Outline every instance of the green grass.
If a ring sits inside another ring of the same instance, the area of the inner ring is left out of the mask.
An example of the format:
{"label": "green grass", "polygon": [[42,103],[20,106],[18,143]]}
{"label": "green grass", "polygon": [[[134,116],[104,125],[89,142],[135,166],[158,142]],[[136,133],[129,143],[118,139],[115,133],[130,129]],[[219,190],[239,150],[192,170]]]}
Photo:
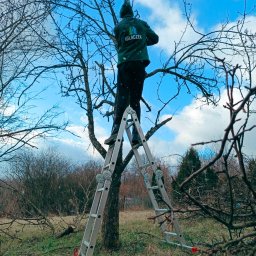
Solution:
{"label": "green grass", "polygon": [[[153,212],[130,212],[128,213],[122,213],[120,223],[120,234],[121,246],[119,251],[115,252],[107,252],[102,249],[101,242],[101,238],[97,239],[97,244],[94,255],[101,256],[140,256],[144,255],[171,256],[182,256],[191,254],[189,250],[182,250],[178,247],[172,246],[163,242],[158,226],[146,218],[153,216]],[[57,239],[47,230],[43,230],[37,227],[31,226],[33,227],[27,227],[22,231],[15,227],[13,232],[19,232],[19,237],[23,240],[9,239],[0,236],[0,255],[5,256],[38,256],[36,255],[58,256],[73,255],[74,248],[79,247],[83,235],[83,231],[76,232],[65,237]],[[227,235],[222,230],[218,224],[213,223],[213,221],[203,219],[195,220],[188,219],[181,221],[181,225],[185,238],[191,245],[198,242],[202,243],[210,243]]]}

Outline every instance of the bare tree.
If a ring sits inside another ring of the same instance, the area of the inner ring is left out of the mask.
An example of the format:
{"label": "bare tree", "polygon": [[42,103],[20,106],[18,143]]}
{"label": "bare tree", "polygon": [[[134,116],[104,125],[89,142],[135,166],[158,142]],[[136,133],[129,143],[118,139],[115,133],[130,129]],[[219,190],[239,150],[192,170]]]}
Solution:
{"label": "bare tree", "polygon": [[[246,24],[250,18],[245,13],[236,24],[227,24],[218,30],[201,36],[208,46],[208,50],[204,52],[204,59],[207,60],[208,64],[218,72],[218,84],[222,87],[226,93],[227,101],[223,108],[229,113],[229,117],[225,131],[224,129],[222,139],[196,143],[194,146],[199,145],[218,145],[219,150],[213,158],[193,173],[182,182],[180,186],[186,196],[192,203],[200,208],[204,214],[213,218],[226,226],[230,235],[230,240],[215,244],[217,251],[222,251],[229,250],[232,254],[246,251],[250,255],[256,252],[251,248],[255,245],[255,229],[256,225],[255,218],[255,199],[256,193],[248,163],[248,157],[245,153],[245,146],[253,135],[255,131],[255,95],[256,91],[255,76],[255,69],[256,65],[254,57],[256,53],[255,42],[255,33],[247,29]],[[195,198],[186,187],[190,184],[209,168],[221,163],[221,168],[218,172],[220,182],[217,189],[214,194],[214,200],[211,202],[207,202],[201,198]]]}
{"label": "bare tree", "polygon": [[35,30],[42,36],[44,33],[43,27],[47,22],[46,18],[48,14],[49,10],[46,4],[35,1],[23,0],[5,0],[0,2],[0,9],[1,13],[0,20],[0,117],[0,161],[5,161],[9,159],[14,151],[25,145],[33,147],[32,140],[37,137],[45,135],[57,130],[64,129],[67,124],[58,122],[59,117],[61,113],[55,106],[39,115],[34,102],[40,93],[46,86],[41,83],[36,93],[29,90],[34,81],[35,77],[28,77],[29,72],[43,56],[41,49],[39,38],[35,32]]}
{"label": "bare tree", "polygon": [[[65,129],[67,123],[59,120],[61,113],[56,106],[44,111],[40,111],[35,104],[38,104],[39,96],[46,86],[45,82],[37,80],[39,86],[34,92],[30,90],[36,78],[32,76],[28,77],[29,71],[44,57],[39,38],[37,34],[44,35],[43,29],[47,22],[46,18],[50,10],[45,3],[37,1],[23,0],[4,0],[0,2],[0,162],[9,162],[13,157],[15,152],[23,147],[36,147],[35,138],[39,138],[54,135],[59,131]],[[27,199],[14,181],[10,182],[3,178],[0,182],[1,199],[13,198],[7,195],[18,195],[21,200],[28,202],[39,217],[39,222],[47,224],[53,231],[53,226],[48,220],[47,216],[31,201]],[[11,203],[1,200],[1,212],[6,206],[5,211],[12,212],[18,208],[18,202],[15,197],[12,205]],[[6,223],[7,229],[1,227],[1,232],[8,235],[8,229],[19,216],[16,215]],[[2,173],[3,168],[1,168],[1,177]]]}
{"label": "bare tree", "polygon": [[[116,49],[114,36],[112,31],[118,20],[116,13],[117,8],[113,0],[74,1],[66,0],[62,1],[54,0],[46,0],[47,6],[50,10],[48,18],[48,30],[45,27],[43,37],[36,29],[32,30],[44,45],[44,56],[48,56],[48,61],[36,65],[27,73],[27,77],[38,78],[43,75],[55,76],[61,87],[63,95],[73,97],[87,115],[89,137],[94,147],[104,159],[107,150],[100,143],[95,134],[95,117],[100,114],[106,118],[112,115],[113,102],[115,94],[116,80],[115,68],[116,64]],[[172,100],[179,96],[185,89],[204,102],[216,104],[219,98],[220,87],[227,86],[227,91],[231,101],[226,106],[230,111],[230,123],[225,131],[219,153],[210,163],[196,171],[181,184],[181,189],[194,178],[209,167],[222,156],[228,141],[230,149],[235,148],[240,166],[243,167],[243,160],[242,147],[244,135],[253,129],[253,125],[248,127],[248,121],[252,113],[251,109],[255,91],[252,78],[254,67],[253,59],[255,46],[254,34],[244,29],[245,25],[246,14],[242,19],[232,26],[228,24],[224,25],[217,30],[206,34],[199,33],[193,27],[188,15],[188,26],[192,27],[197,35],[195,42],[188,44],[184,44],[182,39],[175,44],[175,49],[172,55],[168,57],[160,67],[148,73],[147,78],[157,76],[160,81],[157,90],[161,89],[162,81],[167,78],[176,83],[177,88],[175,93],[164,99],[159,98],[159,108],[153,110],[156,114],[151,127],[145,134],[148,140],[157,130],[170,121],[170,117],[160,121],[159,117]],[[121,151],[112,179],[112,184],[109,195],[103,228],[104,244],[107,248],[115,248],[119,246],[119,206],[119,193],[122,173],[133,156],[132,150],[124,157]],[[244,122],[238,130],[233,127],[243,109],[248,114]],[[234,103],[233,93],[236,87],[239,91],[242,99]],[[250,192],[254,195],[244,169],[243,178]],[[231,58],[235,56],[243,59],[243,65],[236,65]],[[143,99],[144,103],[150,109],[147,99]],[[31,85],[37,81],[33,78]],[[197,202],[192,196],[191,201]],[[188,192],[184,188],[184,193]]]}
{"label": "bare tree", "polygon": [[[100,163],[90,161],[82,165],[74,165],[71,160],[63,156],[54,148],[49,148],[38,152],[34,150],[24,150],[16,152],[13,158],[9,163],[9,175],[0,180],[0,217],[4,218],[0,225],[0,234],[9,238],[8,241],[15,239],[22,239],[19,232],[14,233],[12,228],[15,223],[23,227],[31,225],[35,226],[37,225],[44,228],[49,228],[56,237],[60,237],[68,232],[72,232],[84,228],[84,221],[92,203],[95,187],[97,186],[95,177],[100,171]],[[59,216],[63,223],[61,228],[66,230],[63,233],[55,234],[60,228],[50,216]],[[61,216],[74,216],[68,222]]]}
{"label": "bare tree", "polygon": [[[113,114],[112,108],[115,95],[116,79],[115,67],[116,63],[116,49],[113,29],[118,21],[116,10],[115,1],[111,0],[75,1],[64,0],[66,1],[49,0],[48,3],[52,11],[48,20],[51,28],[40,40],[45,42],[45,52],[51,52],[51,63],[36,66],[29,72],[28,76],[38,77],[43,74],[54,74],[57,78],[64,96],[72,96],[87,115],[89,137],[94,147],[104,159],[107,150],[100,143],[95,134],[95,117],[100,114],[107,118]],[[214,94],[218,89],[218,68],[205,70],[205,66],[209,66],[208,62],[215,60],[214,56],[201,58],[211,53],[214,46],[215,38],[209,39],[206,35],[202,35],[200,39],[193,44],[187,45],[177,44],[173,55],[166,59],[162,66],[148,73],[147,77],[158,76],[160,81],[167,77],[177,82],[177,91],[167,99],[159,99],[159,108],[153,111],[157,113],[152,123],[152,127],[145,133],[148,140],[157,130],[170,121],[171,117],[159,121],[160,114],[170,102],[180,94],[183,88],[194,93],[199,92],[202,98],[208,102],[215,102]],[[122,173],[134,154],[131,150],[125,157],[120,153],[112,179],[112,183],[105,213],[103,229],[104,245],[108,248],[117,248],[119,244],[119,193]],[[150,110],[147,100],[143,99],[146,107]]]}

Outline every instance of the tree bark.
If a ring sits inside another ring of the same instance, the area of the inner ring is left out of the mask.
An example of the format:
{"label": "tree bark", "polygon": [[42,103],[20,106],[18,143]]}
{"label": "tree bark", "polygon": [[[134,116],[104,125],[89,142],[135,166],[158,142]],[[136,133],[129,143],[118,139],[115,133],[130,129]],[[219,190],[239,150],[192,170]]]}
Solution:
{"label": "tree bark", "polygon": [[122,149],[120,149],[120,152],[115,169],[115,170],[112,176],[112,181],[104,214],[104,218],[102,228],[102,232],[103,244],[104,248],[108,249],[109,250],[118,250],[120,246],[119,231],[119,194],[121,183],[121,176],[124,169],[124,167],[122,163]]}

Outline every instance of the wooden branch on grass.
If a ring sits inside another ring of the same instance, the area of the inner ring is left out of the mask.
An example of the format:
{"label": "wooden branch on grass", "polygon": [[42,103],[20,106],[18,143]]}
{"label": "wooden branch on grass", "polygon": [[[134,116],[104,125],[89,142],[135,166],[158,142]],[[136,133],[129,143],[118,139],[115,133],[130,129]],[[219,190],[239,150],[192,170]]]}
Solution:
{"label": "wooden branch on grass", "polygon": [[66,229],[56,235],[57,240],[58,239],[68,235],[72,233],[74,233],[74,228],[72,226],[68,226]]}

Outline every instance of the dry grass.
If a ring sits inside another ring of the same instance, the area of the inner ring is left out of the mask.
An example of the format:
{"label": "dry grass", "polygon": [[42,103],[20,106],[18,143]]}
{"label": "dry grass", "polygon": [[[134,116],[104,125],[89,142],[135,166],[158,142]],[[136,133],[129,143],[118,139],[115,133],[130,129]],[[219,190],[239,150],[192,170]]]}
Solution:
{"label": "dry grass", "polygon": [[133,220],[143,221],[147,220],[150,217],[154,216],[154,212],[152,211],[125,211],[120,213],[120,224],[125,224],[135,221]]}
{"label": "dry grass", "polygon": [[[100,236],[97,242],[97,245],[94,256],[116,256],[120,255],[125,256],[142,256],[146,255],[167,256],[178,256],[191,255],[186,251],[162,242],[162,237],[158,225],[147,218],[154,216],[153,211],[127,211],[120,213],[120,237],[122,245],[118,252],[107,252],[102,250]],[[0,238],[0,255],[3,256],[22,256],[35,256],[39,255],[56,256],[72,255],[72,252],[75,247],[79,247],[83,234],[83,230],[57,240],[52,234],[48,228],[43,228],[37,225],[24,225],[24,221],[19,221],[12,226],[9,230],[10,234],[18,237],[22,240],[12,239],[2,235]],[[181,221],[181,227],[188,242],[191,244],[199,242],[210,242],[226,234],[221,231],[220,225],[216,224],[209,220],[188,220]],[[54,217],[50,218],[57,230],[62,230],[73,222],[74,217],[70,216],[68,217]],[[0,219],[1,229],[4,227],[1,224],[6,223],[7,219]]]}

